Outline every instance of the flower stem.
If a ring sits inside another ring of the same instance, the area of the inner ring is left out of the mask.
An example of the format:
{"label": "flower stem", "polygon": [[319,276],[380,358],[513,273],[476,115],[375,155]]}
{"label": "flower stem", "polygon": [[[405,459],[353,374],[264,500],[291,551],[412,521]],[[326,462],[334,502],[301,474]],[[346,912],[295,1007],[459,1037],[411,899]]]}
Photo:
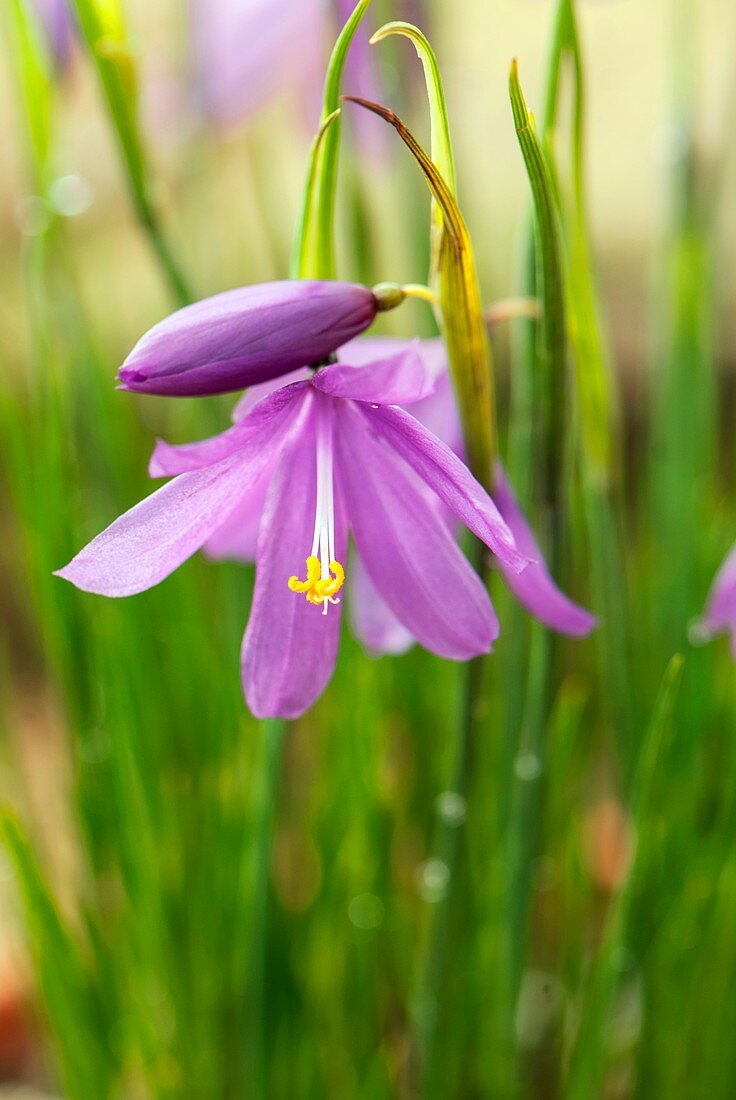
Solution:
{"label": "flower stem", "polygon": [[154,198],[150,167],[138,119],[138,78],[133,57],[127,41],[127,33],[122,11],[117,3],[110,3],[104,7],[89,0],[73,0],[72,9],[96,72],[106,104],[111,124],[117,139],[130,196],[139,220],[147,235],[174,297],[180,307],[189,304],[193,298],[178,262],[161,228]]}
{"label": "flower stem", "polygon": [[139,219],[147,235],[174,298],[180,307],[190,304],[193,300],[193,296],[170,246],[162,230],[157,217],[147,201],[139,203],[138,196],[134,196]]}
{"label": "flower stem", "polygon": [[[541,300],[541,315],[521,350],[519,375],[525,389],[517,410],[526,413],[524,424],[515,426],[513,463],[530,471],[524,493],[537,504],[539,536],[553,577],[560,575],[561,557],[563,478],[565,468],[567,349],[562,248],[556,203],[555,180],[544,149],[526,105],[514,61],[510,76],[510,97],[517,135],[532,192],[535,234],[528,249],[524,291]],[[542,795],[543,762],[553,684],[554,638],[537,622],[531,628],[529,654],[520,645],[514,648],[510,678],[509,739],[513,749],[506,850],[507,898],[505,949],[506,1021],[510,1050],[514,1042],[513,1027],[522,977],[534,883],[534,860]],[[530,433],[532,409],[537,429]]]}

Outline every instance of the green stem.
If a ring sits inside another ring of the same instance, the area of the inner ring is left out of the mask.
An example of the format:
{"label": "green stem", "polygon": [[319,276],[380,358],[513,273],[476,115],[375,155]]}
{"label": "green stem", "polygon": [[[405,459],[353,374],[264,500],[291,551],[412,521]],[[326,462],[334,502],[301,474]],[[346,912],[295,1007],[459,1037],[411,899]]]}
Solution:
{"label": "green stem", "polygon": [[136,204],[140,221],[149,238],[150,242],[171,290],[173,296],[180,306],[185,306],[193,301],[192,293],[184,277],[167,239],[150,205],[141,208]]}
{"label": "green stem", "polygon": [[[532,470],[526,490],[537,506],[537,526],[552,575],[559,575],[561,556],[565,424],[567,342],[562,257],[556,184],[524,99],[515,62],[510,74],[510,95],[517,136],[531,187],[534,213],[534,245],[528,249],[525,293],[540,298],[542,309],[540,324],[529,330],[521,363],[522,399],[517,405],[524,418],[515,442],[529,444],[529,452],[513,456]],[[512,699],[509,711],[509,742],[513,745],[510,804],[506,846],[508,882],[505,947],[506,1014],[509,1046],[513,1046],[513,1023],[521,983],[533,890],[533,868],[541,806],[543,766],[548,716],[553,687],[552,676],[555,648],[554,636],[536,622],[531,629],[531,645],[524,684],[526,652],[519,645],[512,656]],[[514,697],[523,693],[524,703],[520,707]],[[530,432],[532,410],[536,428]]]}
{"label": "green stem", "polygon": [[117,3],[110,3],[104,8],[93,0],[72,0],[79,27],[98,75],[118,144],[134,209],[156,255],[175,299],[180,306],[188,305],[194,298],[171,247],[164,235],[152,197],[150,171],[138,123],[136,75],[133,59],[127,46],[122,15]]}

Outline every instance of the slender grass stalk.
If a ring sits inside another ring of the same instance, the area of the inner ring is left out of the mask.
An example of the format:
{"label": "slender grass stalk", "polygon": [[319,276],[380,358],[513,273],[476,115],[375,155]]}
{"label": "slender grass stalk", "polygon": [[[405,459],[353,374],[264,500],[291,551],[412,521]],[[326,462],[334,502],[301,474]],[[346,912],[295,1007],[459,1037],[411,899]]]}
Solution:
{"label": "slender grass stalk", "polygon": [[335,277],[334,217],[340,142],[340,83],[350,44],[371,0],[359,0],[337,39],[328,65],[323,96],[323,108],[319,131],[313,146],[298,224],[296,229],[292,259],[292,276],[298,278],[310,278],[331,279]]}
{"label": "slender grass stalk", "polygon": [[653,848],[655,801],[658,790],[658,777],[663,769],[674,731],[673,712],[684,661],[679,654],[671,659],[664,677],[651,719],[643,740],[632,791],[632,818],[637,837],[635,855],[625,884],[608,914],[602,940],[580,1008],[579,1027],[571,1057],[566,1093],[567,1100],[584,1100],[599,1095],[605,1079],[606,1059],[606,1028],[611,1018],[613,1001],[631,934],[631,923],[635,914],[634,902],[638,890],[645,886],[655,854]]}
{"label": "slender grass stalk", "polygon": [[542,132],[545,146],[553,163],[560,167],[564,154],[555,148],[564,76],[569,73],[573,81],[572,123],[569,156],[571,171],[571,195],[559,194],[560,217],[566,245],[566,302],[569,321],[568,328],[580,422],[579,473],[589,548],[592,602],[603,624],[595,639],[599,674],[608,728],[621,740],[624,768],[636,752],[634,728],[635,713],[627,617],[626,580],[623,564],[624,523],[620,495],[621,464],[620,415],[618,395],[611,377],[609,356],[602,327],[589,240],[585,169],[585,83],[583,62],[573,0],[559,0],[553,32]]}
{"label": "slender grass stalk", "polygon": [[252,884],[249,893],[251,900],[249,959],[248,968],[248,1013],[253,1022],[246,1043],[246,1062],[252,1087],[252,1096],[266,1099],[269,1095],[266,1073],[266,1044],[265,1003],[266,979],[266,945],[269,904],[269,883],[274,831],[277,815],[278,793],[282,771],[283,751],[288,724],[280,719],[262,722],[262,745],[259,776],[254,791],[256,829],[251,841],[249,877]]}
{"label": "slender grass stalk", "polygon": [[[674,644],[684,646],[691,621],[699,614],[704,584],[709,583],[699,540],[694,547],[683,533],[707,527],[712,508],[712,475],[717,459],[718,422],[712,338],[719,166],[715,161],[709,164],[699,146],[696,125],[698,86],[696,66],[697,6],[690,0],[679,0],[673,7],[673,63],[670,120],[677,145],[670,183],[670,197],[661,264],[661,287],[656,304],[658,321],[656,343],[658,369],[652,380],[653,427],[649,458],[649,506],[652,541],[656,551],[657,570],[651,582],[657,590],[655,632],[657,649],[664,658]],[[693,676],[686,675],[682,704],[690,718],[684,725],[692,734],[698,729],[701,711],[701,695],[695,672],[702,655],[694,653]]]}
{"label": "slender grass stalk", "polygon": [[[439,874],[446,875],[446,881],[438,899],[431,904],[412,1002],[412,1012],[419,1064],[413,1068],[421,1096],[429,1099],[443,1094],[437,1067],[439,1062],[438,1035],[439,1012],[448,956],[449,932],[453,900],[457,898],[458,856],[472,776],[477,730],[477,705],[483,694],[486,662],[484,656],[469,661],[463,669],[459,707],[457,717],[450,784],[447,791],[459,801],[463,813],[457,816],[443,812],[441,805],[437,806],[434,833],[431,846],[433,865]],[[482,573],[485,555],[483,545],[474,540],[470,548],[469,559],[475,568]]]}
{"label": "slender grass stalk", "polygon": [[97,73],[108,108],[110,120],[118,141],[132,203],[141,225],[147,236],[174,298],[180,306],[191,303],[193,296],[179,261],[161,225],[159,212],[153,197],[154,189],[137,115],[137,78],[133,59],[127,44],[123,13],[118,0],[72,0],[78,23]]}
{"label": "slender grass stalk", "polygon": [[[533,351],[533,366],[529,376],[529,393],[540,425],[531,458],[535,475],[533,486],[538,504],[537,524],[553,575],[558,574],[561,561],[564,412],[567,392],[565,310],[560,234],[554,185],[535,126],[523,99],[515,61],[510,75],[510,92],[516,131],[531,186],[535,217],[535,288],[541,303],[542,314]],[[551,698],[554,645],[552,635],[538,624],[532,624],[523,710],[511,709],[520,724],[513,733],[515,749],[507,833],[508,906],[506,928],[506,957],[507,1019],[512,1027],[521,980],[529,922],[545,753],[545,734]],[[521,687],[520,663],[524,654],[518,650],[514,656],[514,684]]]}

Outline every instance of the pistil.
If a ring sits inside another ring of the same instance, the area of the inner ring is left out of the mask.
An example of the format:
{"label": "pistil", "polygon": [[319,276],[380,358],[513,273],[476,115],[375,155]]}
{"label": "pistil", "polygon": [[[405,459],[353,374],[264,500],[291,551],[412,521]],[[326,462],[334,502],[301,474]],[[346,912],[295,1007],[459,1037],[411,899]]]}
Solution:
{"label": "pistil", "polygon": [[331,407],[328,402],[319,402],[317,406],[316,489],[316,509],[313,541],[310,555],[306,558],[306,580],[301,580],[296,575],[289,578],[288,585],[291,591],[304,594],[308,602],[316,606],[322,605],[322,614],[326,615],[330,606],[340,602],[337,594],[344,584],[345,574],[342,564],[335,559],[333,450]]}

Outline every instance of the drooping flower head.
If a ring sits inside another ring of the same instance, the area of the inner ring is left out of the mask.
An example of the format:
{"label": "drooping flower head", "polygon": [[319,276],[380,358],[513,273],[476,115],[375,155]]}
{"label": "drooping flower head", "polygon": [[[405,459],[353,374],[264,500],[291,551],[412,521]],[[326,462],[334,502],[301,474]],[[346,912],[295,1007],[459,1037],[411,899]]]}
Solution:
{"label": "drooping flower head", "polygon": [[[570,636],[582,637],[592,630],[596,621],[594,616],[568,598],[554,583],[532,531],[514,495],[503,467],[498,463],[495,473],[494,502],[529,562],[522,572],[506,567],[500,558],[497,563],[506,582],[518,600],[532,615],[551,629]],[[412,416],[464,460],[461,428],[448,371],[444,342],[440,339],[409,341],[385,337],[363,336],[339,350],[339,358],[357,367],[404,354],[412,347],[420,357],[432,383],[431,392],[410,405]],[[353,631],[369,652],[398,654],[409,648],[416,639],[394,614],[375,585],[358,554],[354,554],[350,571],[349,611]],[[214,559],[254,560],[261,516],[265,506],[267,478],[263,478],[242,509],[237,510],[205,544],[205,552]],[[237,423],[284,379],[253,387],[235,407],[233,417]],[[166,462],[167,445],[162,444],[155,450],[150,469],[152,476],[175,472]],[[428,502],[453,532],[458,523],[452,511],[444,507],[434,493],[429,493]],[[310,376],[307,370],[289,376],[288,381],[302,380]],[[314,561],[312,565],[315,577],[317,568]]]}
{"label": "drooping flower head", "polygon": [[174,475],[172,480],[119,519],[78,554],[59,574],[82,589],[110,596],[131,595],[160,582],[249,504],[265,477],[265,502],[259,524],[253,604],[243,646],[242,671],[245,696],[254,715],[294,717],[312,705],[330,678],[337,654],[349,530],[374,588],[403,627],[425,647],[446,658],[465,659],[489,650],[498,633],[498,622],[484,586],[459,549],[440,510],[440,504],[467,526],[510,571],[521,571],[527,563],[496,506],[453,451],[400,406],[423,400],[432,390],[437,379],[411,343],[399,352],[358,367],[339,362],[311,372],[307,379],[287,384],[256,403],[231,429],[206,441],[177,447],[159,444],[153,459],[154,472]]}

